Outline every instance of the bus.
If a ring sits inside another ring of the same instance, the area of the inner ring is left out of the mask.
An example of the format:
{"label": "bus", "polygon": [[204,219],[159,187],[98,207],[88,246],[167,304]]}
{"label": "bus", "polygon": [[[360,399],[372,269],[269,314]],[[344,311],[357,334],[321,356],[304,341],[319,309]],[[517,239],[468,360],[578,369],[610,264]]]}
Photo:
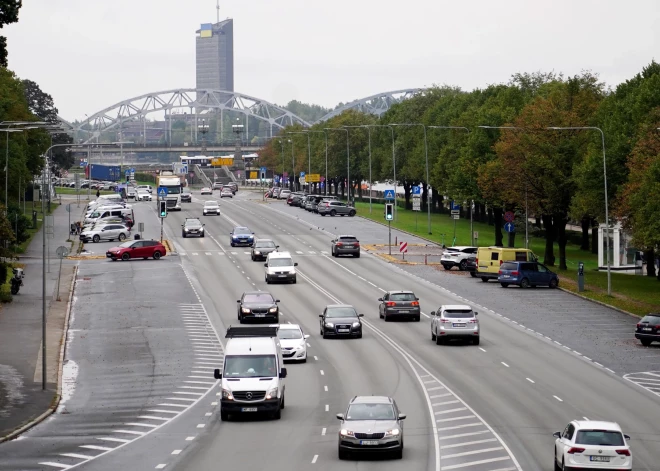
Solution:
{"label": "bus", "polygon": [[201,156],[180,156],[180,164],[187,165],[190,170],[194,165],[198,165],[201,167],[211,167],[211,162],[213,157],[200,155]]}

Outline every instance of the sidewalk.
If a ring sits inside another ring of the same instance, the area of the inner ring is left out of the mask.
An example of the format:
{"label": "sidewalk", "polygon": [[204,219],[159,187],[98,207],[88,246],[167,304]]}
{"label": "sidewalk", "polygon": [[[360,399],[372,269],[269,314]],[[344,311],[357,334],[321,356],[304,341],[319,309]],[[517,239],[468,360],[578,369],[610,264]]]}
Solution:
{"label": "sidewalk", "polygon": [[58,390],[59,373],[63,354],[63,334],[68,323],[69,299],[78,261],[63,259],[58,302],[56,290],[59,267],[59,260],[56,253],[57,247],[64,246],[71,250],[71,243],[66,241],[69,237],[69,215],[66,210],[66,204],[71,202],[71,221],[78,220],[87,203],[82,201],[78,207],[74,196],[73,200],[63,199],[63,204],[54,209],[54,235],[47,235],[46,256],[50,255],[50,267],[46,266],[46,339],[47,380],[46,389],[42,391],[42,321],[43,227],[34,237],[25,254],[21,256],[19,262],[24,264],[24,283],[18,295],[13,296],[13,303],[0,305],[0,443],[13,433],[27,425],[34,425],[36,419],[42,419],[55,409],[59,401]]}

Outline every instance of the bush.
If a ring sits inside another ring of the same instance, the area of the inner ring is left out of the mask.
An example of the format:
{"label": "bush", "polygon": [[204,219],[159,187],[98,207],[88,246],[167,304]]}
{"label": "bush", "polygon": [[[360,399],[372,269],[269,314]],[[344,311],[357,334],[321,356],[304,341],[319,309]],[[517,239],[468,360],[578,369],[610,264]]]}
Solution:
{"label": "bush", "polygon": [[156,179],[154,174],[149,173],[145,173],[141,172],[135,174],[135,179],[136,181],[153,183],[154,184],[156,183]]}
{"label": "bush", "polygon": [[29,239],[28,229],[32,228],[32,222],[30,218],[26,217],[20,209],[16,206],[10,205],[7,216],[8,221],[12,229],[16,236],[16,245],[21,244]]}

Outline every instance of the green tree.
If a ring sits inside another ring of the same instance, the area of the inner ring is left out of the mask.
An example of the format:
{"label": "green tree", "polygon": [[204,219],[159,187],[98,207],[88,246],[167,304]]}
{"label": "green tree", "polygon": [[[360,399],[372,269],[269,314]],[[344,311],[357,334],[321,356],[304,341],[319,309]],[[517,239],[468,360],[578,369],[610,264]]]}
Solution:
{"label": "green tree", "polygon": [[[18,21],[18,14],[22,4],[22,0],[0,0],[0,29],[5,25],[15,23]],[[8,67],[8,58],[6,37],[0,35],[0,66],[4,67]]]}

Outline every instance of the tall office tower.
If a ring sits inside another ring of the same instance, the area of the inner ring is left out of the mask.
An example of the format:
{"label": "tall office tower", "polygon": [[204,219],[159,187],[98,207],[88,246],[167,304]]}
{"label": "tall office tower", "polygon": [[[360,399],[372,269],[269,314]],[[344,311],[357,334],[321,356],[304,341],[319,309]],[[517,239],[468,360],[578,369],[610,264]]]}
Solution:
{"label": "tall office tower", "polygon": [[227,19],[213,24],[202,24],[200,29],[196,31],[196,89],[208,89],[234,91],[233,31],[233,19]]}

